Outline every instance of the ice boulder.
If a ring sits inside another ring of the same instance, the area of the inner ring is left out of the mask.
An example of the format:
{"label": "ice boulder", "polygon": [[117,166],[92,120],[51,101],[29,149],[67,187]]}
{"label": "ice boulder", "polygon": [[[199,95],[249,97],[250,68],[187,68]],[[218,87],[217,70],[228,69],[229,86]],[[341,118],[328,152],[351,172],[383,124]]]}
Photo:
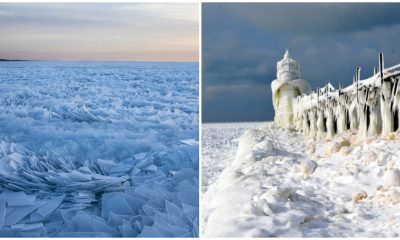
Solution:
{"label": "ice boulder", "polygon": [[399,186],[400,184],[400,171],[397,169],[388,169],[384,174],[384,185],[388,187],[393,186]]}
{"label": "ice boulder", "polygon": [[294,199],[296,194],[294,189],[289,187],[275,187],[258,197],[253,199],[254,201],[258,201],[263,199],[267,201],[265,202],[271,203],[286,202],[286,201]]}
{"label": "ice boulder", "polygon": [[341,156],[346,156],[350,154],[352,152],[353,148],[350,146],[344,146],[340,149],[339,153],[340,151]]}
{"label": "ice boulder", "polygon": [[340,138],[330,143],[325,150],[325,153],[328,155],[330,155],[340,151],[342,147],[347,147],[351,146],[351,142],[348,140],[344,138]]}
{"label": "ice boulder", "polygon": [[339,151],[341,147],[341,144],[338,142],[331,142],[330,145],[329,143],[325,149],[325,154],[330,155],[335,153]]}
{"label": "ice boulder", "polygon": [[302,173],[306,178],[314,172],[318,165],[315,161],[308,159],[301,161],[301,163],[300,168]]}
{"label": "ice boulder", "polygon": [[260,160],[270,155],[274,148],[272,142],[268,140],[264,140],[264,141],[258,143],[253,147],[252,152],[253,156],[255,160]]}
{"label": "ice boulder", "polygon": [[398,190],[392,189],[388,191],[388,194],[389,200],[392,204],[396,204],[400,203],[400,192],[396,191]]}

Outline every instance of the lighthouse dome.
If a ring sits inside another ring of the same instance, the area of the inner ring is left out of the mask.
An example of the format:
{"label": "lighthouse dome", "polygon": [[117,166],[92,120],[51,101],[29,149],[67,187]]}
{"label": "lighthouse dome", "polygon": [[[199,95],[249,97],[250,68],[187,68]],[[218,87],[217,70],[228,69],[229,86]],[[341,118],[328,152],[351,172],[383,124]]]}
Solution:
{"label": "lighthouse dome", "polygon": [[288,50],[287,49],[285,53],[283,59],[277,63],[277,78],[283,82],[287,82],[301,78],[300,65],[299,63],[292,58],[291,57]]}

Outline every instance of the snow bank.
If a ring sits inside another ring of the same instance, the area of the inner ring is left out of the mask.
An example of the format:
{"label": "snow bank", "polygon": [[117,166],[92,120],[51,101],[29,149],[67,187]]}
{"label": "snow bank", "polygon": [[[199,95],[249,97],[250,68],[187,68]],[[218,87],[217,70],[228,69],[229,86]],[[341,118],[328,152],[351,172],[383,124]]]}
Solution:
{"label": "snow bank", "polygon": [[0,72],[0,159],[0,236],[5,237],[161,237],[198,237],[198,64],[110,62],[97,63],[65,62],[12,62],[1,63]]}

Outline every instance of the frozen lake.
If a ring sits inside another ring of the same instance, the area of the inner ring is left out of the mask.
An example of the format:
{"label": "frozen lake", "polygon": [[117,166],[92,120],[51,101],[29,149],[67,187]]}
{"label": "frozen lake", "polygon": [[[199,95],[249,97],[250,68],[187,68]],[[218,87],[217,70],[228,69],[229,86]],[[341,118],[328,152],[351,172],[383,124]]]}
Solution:
{"label": "frozen lake", "polygon": [[194,63],[110,62],[0,62],[0,236],[106,237],[159,237],[190,237],[198,235],[198,64]]}

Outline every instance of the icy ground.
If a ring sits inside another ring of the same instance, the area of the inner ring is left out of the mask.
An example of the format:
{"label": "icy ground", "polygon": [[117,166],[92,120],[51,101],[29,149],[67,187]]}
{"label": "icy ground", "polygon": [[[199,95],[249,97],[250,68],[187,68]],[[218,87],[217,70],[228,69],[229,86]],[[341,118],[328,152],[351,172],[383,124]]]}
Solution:
{"label": "icy ground", "polygon": [[186,237],[198,236],[198,65],[194,63],[89,62],[2,62],[0,66],[0,237],[8,236],[95,237],[171,237],[175,236]]}
{"label": "icy ground", "polygon": [[[203,130],[203,145],[218,152],[220,143],[226,153],[221,155],[210,151],[202,151],[203,157],[208,159],[201,168],[212,173],[215,164],[225,167],[222,172],[219,168],[215,169],[215,175],[210,173],[203,175],[203,179],[212,176],[213,184],[206,179],[201,180],[208,184],[208,190],[202,195],[202,232],[205,237],[352,237],[400,237],[400,161],[400,134],[396,133],[387,137],[381,137],[359,141],[349,132],[337,137],[333,141],[317,140],[303,137],[300,133],[275,129],[270,122],[256,127],[251,127],[240,137],[238,147],[233,144],[229,154],[224,142],[235,141],[236,134],[228,131],[234,132],[238,129],[231,126],[223,132],[221,125]],[[207,137],[210,132],[218,132],[222,134],[218,139]],[[312,173],[311,160],[317,164],[317,168]],[[235,153],[234,160],[229,159]],[[211,161],[212,155],[217,157]],[[225,135],[225,141],[221,140]]]}

